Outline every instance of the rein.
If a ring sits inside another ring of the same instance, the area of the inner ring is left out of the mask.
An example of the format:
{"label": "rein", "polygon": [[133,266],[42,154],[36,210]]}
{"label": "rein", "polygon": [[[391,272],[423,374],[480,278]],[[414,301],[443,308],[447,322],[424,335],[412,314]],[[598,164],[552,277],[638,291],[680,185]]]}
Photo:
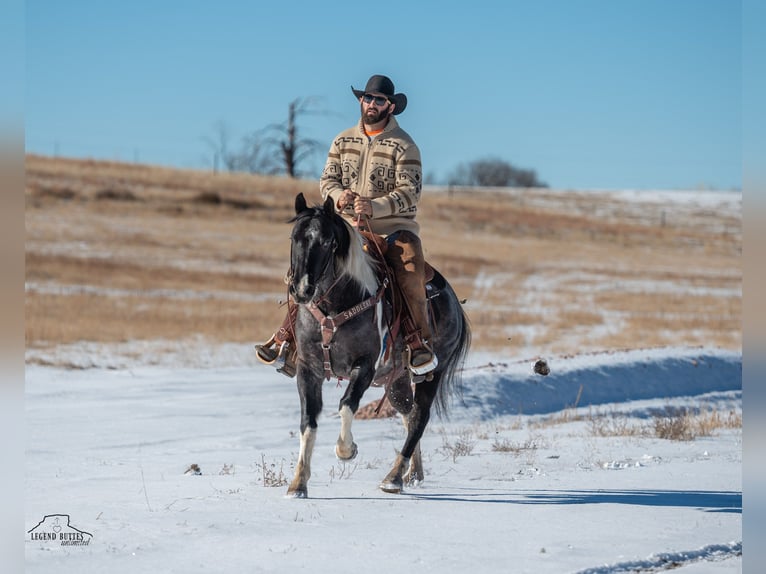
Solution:
{"label": "rein", "polygon": [[338,328],[348,321],[374,306],[380,301],[388,284],[388,278],[385,278],[378,289],[377,293],[357,304],[347,310],[331,315],[325,314],[317,305],[316,301],[311,301],[306,307],[319,323],[321,328],[322,340],[321,346],[323,351],[323,364],[325,380],[330,380],[334,375],[330,354],[330,348],[334,335]]}

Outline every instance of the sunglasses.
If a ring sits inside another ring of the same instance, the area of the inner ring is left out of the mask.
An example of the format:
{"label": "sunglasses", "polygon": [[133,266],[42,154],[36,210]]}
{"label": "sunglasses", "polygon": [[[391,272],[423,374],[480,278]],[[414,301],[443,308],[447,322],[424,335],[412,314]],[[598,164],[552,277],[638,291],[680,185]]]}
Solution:
{"label": "sunglasses", "polygon": [[373,102],[378,106],[383,106],[389,103],[389,101],[386,97],[380,96],[375,96],[368,94],[364,94],[362,98],[364,103],[369,104]]}

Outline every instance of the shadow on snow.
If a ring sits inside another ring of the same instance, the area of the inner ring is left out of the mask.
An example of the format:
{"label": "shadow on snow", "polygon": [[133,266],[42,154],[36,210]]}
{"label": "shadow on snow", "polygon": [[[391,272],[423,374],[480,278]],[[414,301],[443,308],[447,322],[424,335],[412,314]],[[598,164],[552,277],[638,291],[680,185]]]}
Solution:
{"label": "shadow on snow", "polygon": [[494,492],[485,492],[472,490],[459,493],[431,494],[410,493],[410,498],[415,498],[419,500],[482,503],[566,505],[601,504],[619,504],[637,506],[695,508],[705,512],[742,513],[742,492],[715,491],[642,490],[635,491],[625,490],[546,490],[522,491],[510,493]]}
{"label": "shadow on snow", "polygon": [[690,352],[680,356],[658,357],[645,357],[638,353],[628,353],[625,357],[577,368],[563,360],[561,369],[551,360],[551,374],[544,378],[531,373],[531,369],[521,369],[502,364],[483,367],[476,373],[467,368],[463,378],[463,405],[483,419],[509,414],[535,415],[552,413],[574,406],[582,407],[641,400],[701,395],[707,393],[742,390],[742,354],[727,353],[711,354]]}

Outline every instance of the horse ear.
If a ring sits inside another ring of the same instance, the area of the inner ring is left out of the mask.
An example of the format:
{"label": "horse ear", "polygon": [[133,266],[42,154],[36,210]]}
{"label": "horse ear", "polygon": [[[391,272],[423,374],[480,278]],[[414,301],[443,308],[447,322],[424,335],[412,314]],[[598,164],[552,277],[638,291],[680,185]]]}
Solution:
{"label": "horse ear", "polygon": [[324,210],[327,215],[331,216],[335,214],[335,203],[332,197],[328,195],[324,203]]}
{"label": "horse ear", "polygon": [[307,209],[307,204],[303,193],[298,193],[295,199],[295,210],[296,214],[299,214]]}

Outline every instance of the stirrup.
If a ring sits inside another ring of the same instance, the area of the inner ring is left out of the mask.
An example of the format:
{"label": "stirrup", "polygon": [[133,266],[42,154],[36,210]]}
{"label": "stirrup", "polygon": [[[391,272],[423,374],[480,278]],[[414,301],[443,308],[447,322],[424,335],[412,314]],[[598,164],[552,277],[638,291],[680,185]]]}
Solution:
{"label": "stirrup", "polygon": [[423,363],[416,365],[412,365],[413,349],[408,347],[409,354],[408,367],[411,372],[415,375],[425,375],[436,369],[438,365],[438,360],[435,353],[428,347],[424,340],[422,347],[431,354],[431,358]]}
{"label": "stirrup", "polygon": [[290,378],[295,377],[297,370],[295,360],[295,350],[290,348],[290,343],[287,341],[282,342],[277,348],[275,339],[270,341],[262,345],[255,345],[258,360],[266,364],[274,366],[278,372]]}
{"label": "stirrup", "polygon": [[257,357],[263,364],[272,365],[278,359],[282,348],[276,346],[277,342],[275,336],[272,336],[266,343],[254,345]]}

